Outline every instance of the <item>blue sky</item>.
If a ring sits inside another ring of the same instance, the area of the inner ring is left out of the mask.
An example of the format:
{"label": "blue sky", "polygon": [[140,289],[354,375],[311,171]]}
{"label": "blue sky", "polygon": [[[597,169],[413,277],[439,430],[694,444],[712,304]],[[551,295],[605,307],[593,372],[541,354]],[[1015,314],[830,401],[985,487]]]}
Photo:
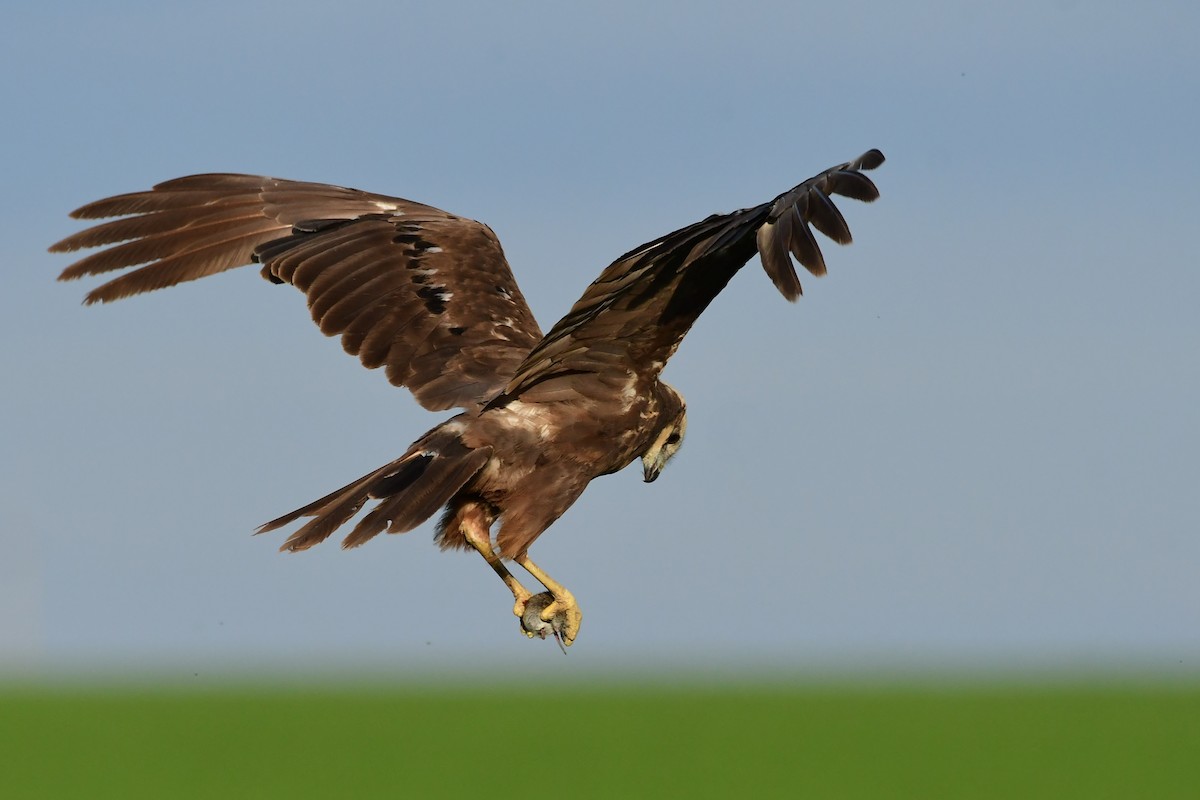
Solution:
{"label": "blue sky", "polygon": [[[684,661],[782,666],[1150,664],[1194,671],[1200,663],[1200,323],[1195,238],[1200,199],[1200,68],[1195,4],[959,3],[610,3],[588,8],[552,4],[210,3],[192,8],[123,2],[38,4],[9,12],[0,40],[4,162],[0,430],[0,660],[14,668],[379,665],[397,673],[449,664],[547,670]],[[610,260],[636,245],[710,214],[754,204],[873,146],[886,152],[876,205],[843,204],[856,244],[824,247],[830,271],[794,306],[781,299],[754,260],[701,319],[666,372],[689,401],[689,441],[660,481],[646,487],[635,469],[600,480],[534,547],[533,556],[577,594],[586,618],[570,659],[518,635],[505,590],[478,558],[437,552],[426,528],[345,554],[330,544],[295,557],[275,553],[282,536],[248,537],[252,528],[390,460],[438,420],[315,331],[295,290],[267,285],[252,268],[96,309],[78,305],[89,284],[53,281],[69,260],[44,249],[81,226],[65,215],[84,202],[197,171],[241,171],[336,183],[420,200],[492,225],[541,324],[548,328]]]}

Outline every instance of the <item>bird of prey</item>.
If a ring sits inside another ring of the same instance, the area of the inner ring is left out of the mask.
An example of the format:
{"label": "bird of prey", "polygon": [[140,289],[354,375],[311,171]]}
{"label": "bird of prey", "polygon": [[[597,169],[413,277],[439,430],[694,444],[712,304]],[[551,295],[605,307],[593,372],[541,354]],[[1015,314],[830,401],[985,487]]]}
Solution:
{"label": "bird of prey", "polygon": [[[305,293],[313,320],[368,368],[384,367],[389,382],[408,389],[430,411],[462,410],[421,436],[399,458],[307,505],[260,526],[263,533],[309,517],[281,546],[286,551],[304,550],[323,541],[374,502],[343,539],[343,547],[356,547],[382,532],[409,532],[443,509],[434,540],[444,549],[475,549],[508,586],[524,634],[573,643],[582,618],[574,596],[529,559],[529,546],[578,499],[591,480],[641,460],[645,482],[653,481],[680,447],[686,428],[685,402],[659,375],[698,316],[757,251],[767,274],[784,297],[793,302],[802,292],[792,257],[816,277],[827,271],[811,226],[841,245],[851,242],[850,230],[830,197],[838,195],[869,202],[879,197],[877,187],[862,173],[884,163],[882,152],[873,150],[830,168],[759,206],[711,216],[635,248],[607,266],[565,316],[544,335],[522,296],[494,232],[484,224],[405,199],[336,186],[238,174],[198,174],[84,205],[70,216],[90,220],[116,218],[67,237],[50,248],[53,253],[105,246],[64,269],[59,279],[68,280],[136,267],[87,293],[85,304],[109,302],[258,262],[267,281],[291,284]],[[534,595],[508,570],[505,561],[516,562],[547,590]]]}

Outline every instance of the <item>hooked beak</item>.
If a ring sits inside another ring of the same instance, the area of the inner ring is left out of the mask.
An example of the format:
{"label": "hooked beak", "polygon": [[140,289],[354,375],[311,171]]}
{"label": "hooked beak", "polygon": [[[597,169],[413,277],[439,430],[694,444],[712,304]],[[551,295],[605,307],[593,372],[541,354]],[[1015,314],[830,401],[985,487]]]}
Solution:
{"label": "hooked beak", "polygon": [[643,468],[644,482],[651,483],[655,481],[661,472],[662,465],[656,462],[652,462],[644,461]]}

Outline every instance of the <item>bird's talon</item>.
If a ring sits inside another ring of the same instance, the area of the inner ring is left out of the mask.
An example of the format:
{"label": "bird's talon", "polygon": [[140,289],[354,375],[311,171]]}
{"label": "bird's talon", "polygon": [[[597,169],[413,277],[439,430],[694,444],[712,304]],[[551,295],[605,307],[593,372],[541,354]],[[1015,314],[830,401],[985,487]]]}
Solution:
{"label": "bird's talon", "polygon": [[541,616],[543,620],[553,619],[555,632],[560,639],[560,646],[569,647],[574,641],[578,633],[582,618],[581,612],[574,598],[570,593],[564,592],[547,608],[543,610]]}

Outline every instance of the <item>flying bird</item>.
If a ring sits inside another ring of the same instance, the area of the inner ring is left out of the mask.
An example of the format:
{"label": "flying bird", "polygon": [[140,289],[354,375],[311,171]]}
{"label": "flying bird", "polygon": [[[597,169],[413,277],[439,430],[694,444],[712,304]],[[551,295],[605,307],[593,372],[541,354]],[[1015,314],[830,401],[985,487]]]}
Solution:
{"label": "flying bird", "polygon": [[[791,302],[802,294],[792,257],[816,277],[826,273],[825,260],[809,225],[841,245],[852,237],[832,195],[873,202],[879,191],[864,173],[884,163],[882,152],[875,150],[826,170],[767,202],[727,214],[716,214],[635,248],[607,266],[565,316],[543,335],[519,288],[495,234],[488,226],[417,202],[338,186],[237,174],[200,174],[160,183],[151,189],[91,202],[70,215],[85,220],[113,219],[67,237],[50,248],[55,253],[102,247],[63,270],[60,281],[134,268],[88,292],[85,304],[110,302],[257,262],[265,279],[304,291],[313,321],[370,369],[383,367],[391,384],[406,388],[430,411],[462,410],[417,439],[399,458],[257,529],[264,533],[307,518],[282,544],[283,551],[302,551],[323,541],[374,503],[345,536],[342,547],[357,547],[380,533],[409,532],[442,510],[434,540],[444,549],[474,549],[511,590],[523,633],[571,645],[583,618],[574,596],[528,557],[532,543],[573,504],[592,480],[641,460],[644,481],[654,481],[681,445],[687,426],[684,398],[659,375],[696,319],[756,251],[771,282]],[[514,561],[544,586],[534,595],[507,568]]]}

